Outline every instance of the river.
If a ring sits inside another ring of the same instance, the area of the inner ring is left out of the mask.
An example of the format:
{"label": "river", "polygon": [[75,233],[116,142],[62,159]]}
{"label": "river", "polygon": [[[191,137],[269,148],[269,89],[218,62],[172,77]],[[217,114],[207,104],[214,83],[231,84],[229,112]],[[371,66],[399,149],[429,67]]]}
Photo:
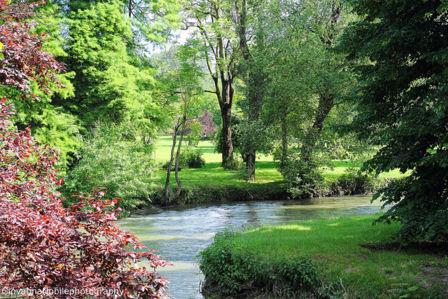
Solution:
{"label": "river", "polygon": [[371,204],[369,196],[352,196],[346,197],[313,199],[301,202],[291,201],[255,202],[233,203],[214,205],[204,205],[192,208],[173,208],[161,210],[156,213],[146,215],[130,217],[119,221],[120,226],[124,229],[133,233],[149,248],[156,248],[157,252],[166,260],[170,261],[174,266],[158,269],[160,273],[170,281],[168,293],[173,299],[183,299],[204,298],[200,293],[200,285],[203,278],[198,266],[197,259],[198,253],[210,244],[216,232],[229,228],[239,229],[244,226],[252,226],[269,225],[294,221],[323,218],[341,217],[354,215],[379,213],[380,207],[378,203]]}

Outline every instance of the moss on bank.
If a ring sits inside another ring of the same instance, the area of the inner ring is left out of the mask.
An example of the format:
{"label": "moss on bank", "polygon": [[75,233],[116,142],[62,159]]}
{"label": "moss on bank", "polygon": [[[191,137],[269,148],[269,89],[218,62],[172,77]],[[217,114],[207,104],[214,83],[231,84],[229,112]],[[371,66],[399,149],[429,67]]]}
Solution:
{"label": "moss on bank", "polygon": [[448,266],[447,247],[442,247],[435,251],[428,251],[428,249],[373,246],[360,245],[365,244],[386,244],[399,228],[399,224],[372,226],[373,216],[358,216],[345,218],[307,221],[254,229],[239,233],[229,232],[218,234],[213,244],[201,253],[200,266],[206,278],[204,293],[209,297],[217,296],[250,297],[259,296],[265,298],[269,296],[280,298],[309,297],[323,298],[332,296],[338,298],[447,298],[446,288],[448,281]]}

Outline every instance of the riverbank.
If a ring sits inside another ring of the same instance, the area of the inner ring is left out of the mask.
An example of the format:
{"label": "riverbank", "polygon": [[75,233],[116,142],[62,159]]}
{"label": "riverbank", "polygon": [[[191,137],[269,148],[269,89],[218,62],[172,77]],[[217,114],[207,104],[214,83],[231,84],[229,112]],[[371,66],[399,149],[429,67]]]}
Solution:
{"label": "riverbank", "polygon": [[389,241],[399,228],[399,224],[371,226],[375,216],[357,216],[334,219],[305,221],[247,230],[241,233],[227,232],[218,234],[213,244],[201,253],[201,267],[206,279],[203,291],[207,297],[264,297],[268,296],[279,297],[307,296],[318,297],[331,296],[349,298],[407,298],[446,298],[448,281],[448,255],[447,247],[434,248],[430,251],[417,247],[401,248]]}

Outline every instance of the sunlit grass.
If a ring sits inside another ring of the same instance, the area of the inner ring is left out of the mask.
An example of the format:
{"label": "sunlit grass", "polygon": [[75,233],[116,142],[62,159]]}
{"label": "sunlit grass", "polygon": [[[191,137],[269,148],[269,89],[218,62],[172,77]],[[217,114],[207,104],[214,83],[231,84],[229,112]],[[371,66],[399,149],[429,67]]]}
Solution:
{"label": "sunlit grass", "polygon": [[[205,166],[199,169],[183,169],[179,172],[179,176],[185,186],[191,185],[198,186],[219,185],[256,187],[259,185],[269,183],[280,183],[284,180],[277,169],[277,163],[273,161],[272,156],[260,155],[257,156],[256,169],[256,182],[252,183],[246,182],[243,177],[242,171],[238,170],[224,170],[221,166],[221,154],[215,152],[214,145],[211,141],[204,141],[200,141],[198,145],[193,147],[193,149],[199,149],[203,153],[203,157],[206,162]],[[164,164],[170,157],[172,142],[172,136],[162,136],[157,139],[153,158],[159,166]],[[159,169],[154,172],[155,182],[162,185],[166,179],[166,170]],[[174,177],[170,184],[175,185],[176,183]]]}
{"label": "sunlit grass", "polygon": [[[256,187],[262,184],[272,183],[277,185],[283,183],[283,178],[278,170],[278,163],[273,161],[272,156],[266,155],[258,155],[256,165],[256,182],[252,183],[246,182],[241,170],[224,170],[221,166],[221,154],[215,152],[214,144],[211,141],[203,140],[197,146],[193,146],[193,149],[198,149],[203,153],[203,157],[206,161],[206,165],[199,169],[181,169],[179,176],[185,186],[191,185],[198,186],[220,185],[233,186],[241,186]],[[172,136],[159,136],[156,141],[153,157],[159,167],[154,173],[154,179],[156,184],[160,185],[164,184],[166,177],[166,170],[161,169],[161,165],[169,161],[172,143]],[[363,163],[345,160],[333,161],[331,167],[324,167],[322,170],[323,177],[328,181],[332,181],[345,173],[347,169],[352,168],[358,169]],[[381,174],[380,179],[405,177],[397,169],[388,173]],[[171,185],[175,185],[175,179],[171,180]],[[183,143],[186,147],[187,142]]]}
{"label": "sunlit grass", "polygon": [[378,216],[356,216],[343,218],[305,221],[281,225],[257,228],[237,235],[230,240],[236,250],[242,250],[252,257],[256,256],[270,260],[275,259],[280,256],[310,256],[317,264],[322,277],[327,283],[337,281],[341,278],[349,298],[383,298],[392,295],[391,290],[395,288],[397,284],[402,284],[408,287],[414,286],[424,279],[432,279],[424,274],[423,268],[431,266],[435,268],[446,269],[448,262],[437,255],[420,252],[416,250],[370,250],[359,245],[369,243],[388,242],[399,228],[398,224],[387,225],[383,224],[372,225],[373,220]]}

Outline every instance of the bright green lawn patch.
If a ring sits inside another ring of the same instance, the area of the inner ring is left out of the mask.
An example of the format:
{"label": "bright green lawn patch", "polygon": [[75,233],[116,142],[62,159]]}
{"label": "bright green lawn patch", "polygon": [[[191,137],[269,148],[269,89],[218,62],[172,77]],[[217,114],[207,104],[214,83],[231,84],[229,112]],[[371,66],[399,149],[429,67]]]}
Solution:
{"label": "bright green lawn patch", "polygon": [[[221,162],[221,154],[215,152],[213,142],[204,140],[192,149],[199,149],[203,154],[206,164],[203,168],[197,169],[181,169],[179,176],[184,186],[199,186],[220,185],[241,187],[256,188],[260,185],[268,183],[282,184],[283,178],[278,170],[278,163],[274,162],[272,156],[268,155],[258,155],[256,165],[256,183],[245,182],[242,170],[225,170],[220,166]],[[172,136],[159,136],[156,141],[153,157],[160,168],[153,173],[156,185],[163,185],[166,179],[166,170],[161,169],[161,165],[169,160],[172,143]],[[359,168],[362,163],[350,161],[332,161],[332,167],[326,167],[322,169],[322,174],[325,180],[332,181],[344,174],[348,168]],[[393,178],[397,178],[405,176],[395,169],[394,171],[380,175],[380,179]],[[170,185],[175,186],[174,175]]]}
{"label": "bright green lawn patch", "polygon": [[[359,216],[346,218],[306,221],[268,227],[263,227],[236,234],[227,240],[233,253],[239,256],[243,255],[249,258],[269,261],[284,257],[298,257],[306,255],[316,262],[319,274],[325,285],[338,285],[337,281],[342,281],[342,292],[350,298],[396,298],[407,294],[412,298],[429,298],[428,296],[435,298],[447,298],[448,293],[444,293],[448,282],[448,252],[431,254],[416,250],[371,250],[360,246],[361,244],[372,243],[388,242],[399,228],[398,224],[387,225],[379,224],[372,226],[373,216]],[[227,275],[223,267],[222,275]],[[200,265],[206,269],[208,265]]]}
{"label": "bright green lawn patch", "polygon": [[[179,172],[179,176],[184,186],[209,186],[211,185],[241,186],[257,188],[257,185],[269,183],[280,183],[284,180],[281,175],[277,170],[277,163],[274,162],[271,156],[262,155],[258,155],[256,166],[256,183],[249,183],[244,180],[242,171],[236,170],[224,170],[221,166],[221,154],[215,153],[212,141],[200,141],[198,145],[192,149],[200,149],[206,162],[205,166],[199,169],[183,169]],[[154,158],[159,167],[169,160],[172,143],[172,137],[168,136],[158,137],[155,147]],[[162,185],[166,179],[166,170],[160,169],[155,172],[155,179],[156,183]],[[172,187],[176,184],[174,177],[171,182]]]}

